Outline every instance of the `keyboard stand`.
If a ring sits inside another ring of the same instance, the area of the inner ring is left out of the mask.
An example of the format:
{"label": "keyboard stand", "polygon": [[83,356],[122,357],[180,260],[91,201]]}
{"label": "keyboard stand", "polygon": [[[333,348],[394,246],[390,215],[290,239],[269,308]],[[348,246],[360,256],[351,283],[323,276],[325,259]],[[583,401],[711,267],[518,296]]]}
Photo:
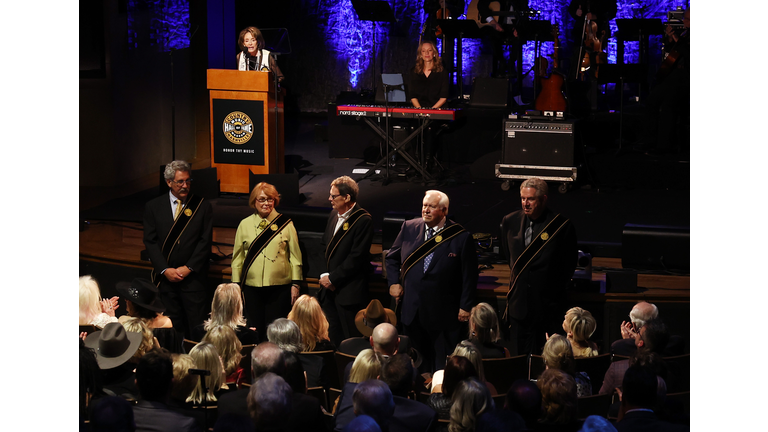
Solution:
{"label": "keyboard stand", "polygon": [[[377,124],[370,117],[362,117],[365,122],[382,138],[398,153],[415,169],[419,172],[424,180],[428,181],[433,179],[431,175],[407,152],[405,151],[405,147],[414,139],[421,134],[424,129],[431,123],[431,119],[424,119],[420,126],[407,137],[399,143],[392,139],[388,139],[388,134]],[[385,156],[376,163],[360,180],[364,179],[375,173],[377,168],[388,162],[389,157]]]}

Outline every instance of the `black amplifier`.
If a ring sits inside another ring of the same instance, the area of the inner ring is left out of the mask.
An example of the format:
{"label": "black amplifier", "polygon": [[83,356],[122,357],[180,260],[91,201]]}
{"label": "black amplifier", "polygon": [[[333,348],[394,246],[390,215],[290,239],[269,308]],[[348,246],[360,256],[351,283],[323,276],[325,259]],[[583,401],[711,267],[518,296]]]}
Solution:
{"label": "black amplifier", "polygon": [[507,119],[504,123],[502,154],[502,163],[496,165],[496,177],[511,179],[526,179],[532,177],[538,177],[544,180],[551,180],[567,182],[576,180],[576,169],[574,165],[574,121],[561,121],[555,122],[549,121],[511,120]]}

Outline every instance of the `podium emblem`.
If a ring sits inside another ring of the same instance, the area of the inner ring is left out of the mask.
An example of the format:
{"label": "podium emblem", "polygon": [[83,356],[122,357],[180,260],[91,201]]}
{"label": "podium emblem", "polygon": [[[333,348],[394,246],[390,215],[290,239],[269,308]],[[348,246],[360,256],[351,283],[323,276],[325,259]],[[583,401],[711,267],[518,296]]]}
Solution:
{"label": "podium emblem", "polygon": [[253,135],[253,123],[249,116],[242,112],[238,111],[234,111],[225,117],[223,124],[223,131],[226,138],[232,143],[242,145],[249,141]]}

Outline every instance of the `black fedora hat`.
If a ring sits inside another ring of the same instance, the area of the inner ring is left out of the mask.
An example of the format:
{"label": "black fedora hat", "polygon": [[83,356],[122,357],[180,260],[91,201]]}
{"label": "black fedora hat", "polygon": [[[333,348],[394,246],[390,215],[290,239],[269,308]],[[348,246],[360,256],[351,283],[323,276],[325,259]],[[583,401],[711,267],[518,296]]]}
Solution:
{"label": "black fedora hat", "polygon": [[131,358],[139,348],[142,341],[142,334],[134,332],[127,332],[121,323],[110,323],[105,326],[103,330],[94,332],[88,335],[85,340],[85,345],[95,351],[98,364],[101,369],[111,369],[121,365]]}
{"label": "black fedora hat", "polygon": [[164,312],[165,308],[158,296],[158,290],[148,279],[136,278],[129,283],[124,281],[118,283],[116,288],[123,298],[129,300],[133,303],[156,312]]}

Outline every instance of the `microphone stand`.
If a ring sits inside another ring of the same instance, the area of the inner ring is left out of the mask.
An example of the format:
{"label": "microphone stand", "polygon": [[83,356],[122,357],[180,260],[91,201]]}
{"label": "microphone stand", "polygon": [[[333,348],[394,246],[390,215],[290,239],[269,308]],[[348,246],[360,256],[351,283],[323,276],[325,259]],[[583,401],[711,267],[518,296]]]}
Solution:
{"label": "microphone stand", "polygon": [[385,111],[385,115],[386,145],[386,172],[384,180],[382,181],[382,185],[387,185],[391,180],[389,174],[389,168],[390,162],[389,158],[390,138],[389,120],[390,114],[388,110],[388,102],[390,89],[391,85],[385,84],[382,79],[382,84],[384,92]]}

